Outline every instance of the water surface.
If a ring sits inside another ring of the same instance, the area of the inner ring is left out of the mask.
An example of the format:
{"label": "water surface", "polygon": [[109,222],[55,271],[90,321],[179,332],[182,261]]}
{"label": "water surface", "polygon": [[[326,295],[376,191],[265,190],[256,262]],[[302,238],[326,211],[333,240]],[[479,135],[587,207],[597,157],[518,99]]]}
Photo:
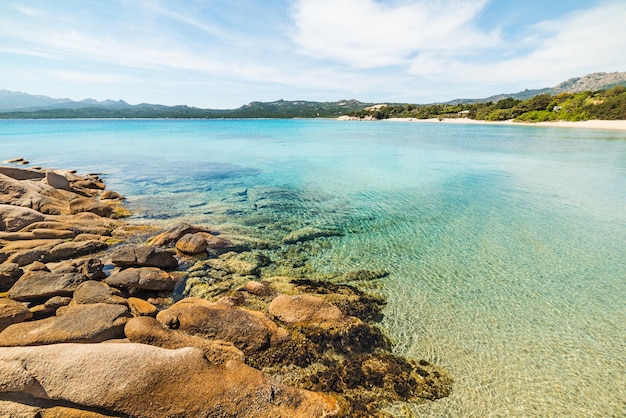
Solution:
{"label": "water surface", "polygon": [[328,120],[103,120],[45,121],[0,121],[0,158],[24,157],[37,165],[103,173],[109,187],[128,196],[130,206],[139,213],[133,222],[167,222],[177,218],[237,230],[276,242],[289,231],[305,226],[340,229],[345,235],[325,240],[331,245],[310,254],[315,268],[328,273],[380,268],[391,272],[375,289],[389,299],[381,325],[395,342],[397,354],[426,359],[448,368],[456,380],[451,397],[410,407],[419,416],[564,416],[626,416],[626,134],[622,132],[517,126],[457,125],[426,123],[343,122]]}

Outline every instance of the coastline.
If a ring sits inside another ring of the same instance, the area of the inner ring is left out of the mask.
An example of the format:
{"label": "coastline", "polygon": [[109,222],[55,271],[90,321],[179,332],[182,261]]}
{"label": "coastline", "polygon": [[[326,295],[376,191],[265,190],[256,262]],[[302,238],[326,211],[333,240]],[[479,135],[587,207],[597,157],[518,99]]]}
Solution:
{"label": "coastline", "polygon": [[492,121],[478,120],[466,118],[445,118],[441,120],[435,118],[427,119],[405,118],[389,118],[381,121],[400,122],[423,122],[453,124],[472,124],[495,125],[537,126],[542,127],[575,128],[590,129],[602,129],[626,131],[626,120],[591,120],[575,122],[567,121],[541,122],[532,123],[526,122],[514,122],[513,120],[499,121]]}

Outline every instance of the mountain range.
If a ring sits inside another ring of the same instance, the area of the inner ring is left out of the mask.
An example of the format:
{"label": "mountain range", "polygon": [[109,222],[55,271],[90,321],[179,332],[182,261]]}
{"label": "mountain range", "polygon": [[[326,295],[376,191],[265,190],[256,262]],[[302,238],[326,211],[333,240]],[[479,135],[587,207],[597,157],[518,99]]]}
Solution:
{"label": "mountain range", "polygon": [[[65,98],[55,98],[0,89],[0,118],[167,118],[292,118],[337,117],[352,111],[362,110],[375,104],[361,102],[357,100],[343,100],[335,102],[293,101],[280,100],[272,102],[252,102],[235,109],[203,109],[184,105],[170,106],[142,103],[133,106],[122,100],[109,100],[99,101],[92,99],[77,101]],[[506,98],[512,98],[524,100],[545,93],[553,95],[564,92],[577,92],[589,90],[593,91],[606,89],[618,85],[626,85],[626,72],[615,72],[611,73],[595,73],[567,80],[553,87],[524,91],[516,93],[496,95],[481,99],[455,99],[445,104],[456,104],[486,102],[496,102]]]}

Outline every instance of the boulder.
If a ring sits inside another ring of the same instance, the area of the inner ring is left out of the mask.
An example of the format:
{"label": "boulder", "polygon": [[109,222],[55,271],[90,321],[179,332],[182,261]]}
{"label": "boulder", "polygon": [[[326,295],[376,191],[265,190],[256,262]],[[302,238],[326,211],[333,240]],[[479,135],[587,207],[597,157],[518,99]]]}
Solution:
{"label": "boulder", "polygon": [[204,236],[198,232],[194,234],[187,234],[180,238],[176,243],[176,248],[183,253],[188,254],[196,254],[204,252],[207,248],[207,242]]}
{"label": "boulder", "polygon": [[186,234],[194,234],[200,232],[204,232],[209,233],[210,231],[206,229],[201,227],[195,226],[185,223],[180,223],[175,225],[171,228],[149,239],[149,244],[160,247],[170,245],[175,243]]}
{"label": "boulder", "polygon": [[19,264],[13,263],[2,263],[0,266],[0,292],[6,291],[18,280],[22,273],[22,269],[20,268]]}
{"label": "boulder", "polygon": [[248,292],[257,296],[270,296],[275,294],[276,292],[271,288],[267,282],[249,281],[244,285],[242,289]]}
{"label": "boulder", "polygon": [[33,229],[31,233],[34,239],[69,239],[74,238],[75,232],[71,230],[55,229]]}
{"label": "boulder", "polygon": [[193,298],[187,298],[178,302],[168,309],[157,313],[157,320],[170,328],[178,329],[188,334],[205,338],[221,340],[232,343],[246,354],[257,352],[289,340],[290,336],[289,332],[279,327],[263,313],[242,308],[209,302],[203,299]]}
{"label": "boulder", "polygon": [[108,244],[100,240],[91,240],[87,241],[74,241],[61,243],[53,247],[44,258],[45,262],[54,261],[65,260],[99,252],[107,248]]}
{"label": "boulder", "polygon": [[114,265],[121,267],[154,267],[166,270],[173,270],[178,267],[178,263],[172,251],[166,250],[149,245],[142,245],[140,246],[127,246],[114,251],[111,255],[111,260]]}
{"label": "boulder", "polygon": [[112,339],[124,337],[123,328],[130,316],[126,306],[97,303],[99,304],[67,306],[64,310],[64,314],[36,321],[26,322],[10,325],[0,333],[0,346],[7,347],[53,344],[68,342],[92,343]]}
{"label": "boulder", "polygon": [[53,401],[63,406],[103,411],[117,415],[147,418],[178,417],[182,418],[205,417],[292,417],[296,418],[334,416],[341,413],[337,400],[324,394],[292,388],[270,378],[262,372],[236,361],[229,361],[223,367],[206,362],[202,351],[196,348],[170,350],[147,345],[131,344],[61,344],[37,347],[17,347],[0,350],[0,392],[25,394],[35,402],[40,399]]}
{"label": "boulder", "polygon": [[26,306],[12,299],[0,298],[0,332],[11,325],[25,321],[32,318],[32,314]]}
{"label": "boulder", "polygon": [[131,312],[134,317],[146,316],[155,317],[158,311],[157,307],[151,303],[142,299],[133,297],[129,297],[127,300],[128,306]]}
{"label": "boulder", "polygon": [[53,171],[46,171],[45,177],[47,184],[57,189],[61,189],[69,191],[70,190],[70,183],[67,178],[67,177],[61,174],[57,173]]}
{"label": "boulder", "polygon": [[106,204],[101,203],[91,198],[87,197],[80,197],[70,201],[69,203],[70,213],[75,214],[82,212],[90,212],[102,217],[110,217],[113,213],[113,208]]}
{"label": "boulder", "polygon": [[[14,167],[0,166],[0,174],[2,174],[16,180],[24,180],[41,179],[45,177],[45,173],[36,170],[19,168]],[[18,161],[14,161],[21,163],[26,160],[22,160]]]}
{"label": "boulder", "polygon": [[55,296],[48,300],[43,304],[33,306],[29,309],[32,314],[34,319],[40,319],[52,316],[56,313],[59,308],[69,305],[73,298],[67,297]]}
{"label": "boulder", "polygon": [[104,190],[100,196],[101,201],[102,200],[124,200],[125,198],[120,194],[116,192],[109,190]]}
{"label": "boulder", "polygon": [[55,296],[72,296],[73,293],[82,282],[90,279],[81,273],[56,273],[43,270],[31,270],[24,273],[8,292],[8,296],[13,299],[21,301],[30,301],[44,299],[48,299]]}
{"label": "boulder", "polygon": [[346,321],[347,317],[334,305],[319,297],[305,294],[293,296],[282,294],[272,300],[268,308],[270,313],[279,320],[290,325],[311,326],[317,326],[332,325]]}
{"label": "boulder", "polygon": [[210,340],[196,336],[188,335],[181,331],[168,328],[152,317],[137,317],[130,320],[125,327],[125,334],[130,342],[148,344],[169,349],[174,349],[186,347],[194,347],[199,348],[205,353],[205,357],[213,363],[222,364],[230,360],[244,361],[244,354],[232,344],[217,340]]}
{"label": "boulder", "polygon": [[19,231],[23,228],[33,223],[44,221],[46,216],[32,209],[6,204],[0,204],[0,231],[14,232]]}
{"label": "boulder", "polygon": [[72,301],[73,304],[90,304],[101,303],[123,305],[127,305],[127,300],[122,295],[120,291],[111,287],[105,283],[91,280],[82,283],[78,286],[74,293]]}
{"label": "boulder", "polygon": [[68,200],[71,193],[53,188],[40,181],[32,180],[17,180],[0,173],[0,203],[24,207],[32,209],[43,214],[48,214],[57,215],[69,213],[69,209]]}
{"label": "boulder", "polygon": [[107,277],[103,270],[104,269],[104,265],[100,259],[94,258],[87,258],[89,259],[67,260],[59,263],[50,270],[55,273],[81,273],[90,280],[100,281]]}
{"label": "boulder", "polygon": [[154,267],[143,267],[139,268],[129,268],[112,274],[107,278],[104,281],[111,286],[132,289],[141,289],[155,291],[172,291],[175,285],[175,281],[169,273]]}

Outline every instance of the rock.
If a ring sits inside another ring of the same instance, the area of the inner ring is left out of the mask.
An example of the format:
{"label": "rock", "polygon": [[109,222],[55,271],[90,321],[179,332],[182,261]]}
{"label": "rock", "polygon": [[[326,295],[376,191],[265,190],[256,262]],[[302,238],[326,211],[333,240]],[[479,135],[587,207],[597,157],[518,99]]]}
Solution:
{"label": "rock", "polygon": [[72,300],[73,299],[69,297],[64,297],[56,296],[49,299],[44,304],[33,306],[29,309],[32,314],[34,319],[38,320],[47,317],[52,316],[56,313],[59,308],[69,305]]}
{"label": "rock", "polygon": [[7,347],[53,344],[68,342],[93,343],[116,338],[123,338],[123,328],[130,316],[126,306],[105,304],[97,304],[68,306],[63,315],[30,322],[25,322],[11,325],[0,333],[0,346]]}
{"label": "rock", "polygon": [[244,361],[244,354],[232,344],[217,340],[210,340],[196,336],[188,335],[181,331],[168,328],[155,319],[150,317],[138,317],[130,320],[125,327],[125,334],[130,342],[148,344],[169,349],[174,349],[186,347],[194,347],[199,348],[205,353],[205,357],[214,364],[222,364],[230,360]]}
{"label": "rock", "polygon": [[91,240],[89,241],[74,241],[61,243],[53,247],[44,257],[45,262],[56,261],[79,257],[101,251],[107,248],[108,246],[105,242],[98,240]]}
{"label": "rock", "polygon": [[0,332],[11,325],[25,321],[32,318],[32,314],[26,306],[12,299],[0,298]]}
{"label": "rock", "polygon": [[270,313],[275,317],[281,321],[291,325],[310,326],[317,326],[332,325],[346,321],[346,316],[334,305],[319,297],[308,295],[297,295],[293,296],[282,294],[272,300],[268,308]]}
{"label": "rock", "polygon": [[69,203],[70,213],[75,214],[82,212],[90,212],[102,217],[110,217],[113,213],[113,209],[111,206],[98,202],[91,198],[85,197],[81,197],[70,201]]}
{"label": "rock", "polygon": [[189,254],[196,254],[204,252],[207,248],[207,242],[204,236],[199,233],[194,234],[187,234],[180,238],[176,243],[176,249],[184,253]]}
{"label": "rock", "polygon": [[48,299],[55,296],[71,296],[81,283],[88,280],[88,277],[80,273],[56,273],[39,270],[32,270],[26,272],[13,286],[8,292],[8,296],[13,299],[21,301],[30,301],[44,299]]}
{"label": "rock", "polygon": [[174,256],[173,252],[155,247],[150,245],[144,245],[140,246],[127,246],[117,250],[111,254],[111,260],[114,265],[121,267],[154,267],[166,270],[175,270],[178,266],[178,262]]}
{"label": "rock", "polygon": [[75,232],[71,230],[53,229],[33,229],[32,232],[33,239],[69,239],[74,238]]}
{"label": "rock", "polygon": [[45,220],[44,215],[34,210],[28,208],[4,204],[0,204],[0,231],[16,232],[29,225],[36,222],[40,222]]}
{"label": "rock", "polygon": [[295,243],[307,241],[322,237],[340,236],[343,234],[339,231],[331,230],[325,230],[317,228],[311,227],[306,227],[292,232],[283,238],[283,242],[287,244],[295,244]]}
{"label": "rock", "polygon": [[69,192],[55,189],[42,182],[33,180],[16,180],[0,173],[0,203],[23,207],[32,209],[43,214],[49,214],[56,215],[69,213],[68,198],[74,195]]}
{"label": "rock", "polygon": [[17,347],[0,350],[0,391],[27,395],[36,402],[38,398],[53,401],[62,406],[69,405],[76,408],[95,409],[117,415],[147,418],[183,417],[293,417],[297,418],[333,416],[342,413],[336,399],[323,394],[296,389],[277,382],[263,373],[237,361],[230,361],[221,367],[207,362],[201,350],[194,348],[171,350],[140,344],[125,344],[65,344],[35,347]]}
{"label": "rock", "polygon": [[341,277],[342,280],[347,282],[356,281],[369,281],[378,279],[383,278],[389,275],[388,271],[378,269],[376,270],[362,270],[352,271],[345,274]]}
{"label": "rock", "polygon": [[6,291],[18,280],[22,273],[22,269],[20,268],[19,264],[13,263],[2,263],[0,266],[0,292]]}
{"label": "rock", "polygon": [[104,190],[106,186],[105,185],[100,179],[96,178],[87,178],[85,179],[77,180],[73,182],[72,181],[72,186],[87,189]]}
{"label": "rock", "polygon": [[104,190],[100,196],[101,201],[102,200],[124,200],[125,198],[120,194],[116,192],[109,190]]}
{"label": "rock", "polygon": [[182,237],[187,234],[194,234],[200,232],[204,232],[209,233],[210,231],[206,229],[185,223],[180,223],[175,225],[171,228],[149,239],[148,244],[159,247],[166,246],[176,243]]}
{"label": "rock", "polygon": [[[24,180],[41,179],[45,177],[45,173],[36,170],[19,168],[14,167],[0,166],[0,174],[2,174],[16,180]],[[21,159],[18,161],[14,161],[17,163],[22,163],[26,160]],[[12,162],[11,160],[7,162]]]}
{"label": "rock", "polygon": [[141,289],[155,291],[172,291],[175,285],[175,281],[169,273],[154,267],[142,267],[140,268],[129,268],[116,273],[111,274],[108,278],[104,280],[107,284],[115,287],[119,287],[131,289]]}
{"label": "rock", "polygon": [[51,270],[56,273],[80,273],[89,279],[99,281],[107,277],[103,270],[104,269],[104,265],[100,259],[94,258],[87,258],[89,259],[68,260],[59,263]]}
{"label": "rock", "polygon": [[155,317],[158,311],[157,307],[150,303],[142,299],[133,297],[129,297],[127,300],[128,306],[133,316],[136,317],[146,316]]}
{"label": "rock", "polygon": [[47,184],[57,189],[61,189],[65,190],[70,191],[70,183],[67,178],[63,175],[52,171],[47,171],[45,176]]}
{"label": "rock", "polygon": [[188,334],[211,339],[226,341],[232,343],[246,354],[262,350],[285,341],[289,339],[289,331],[279,327],[263,313],[242,308],[223,305],[209,302],[203,299],[187,298],[178,302],[171,307],[157,314],[157,320],[170,328],[178,329]]}
{"label": "rock", "polygon": [[127,300],[122,296],[120,291],[111,287],[105,283],[91,280],[82,283],[78,286],[73,296],[72,303],[77,304],[90,304],[101,303],[123,305],[127,305]]}
{"label": "rock", "polygon": [[269,285],[267,282],[248,281],[242,289],[248,292],[257,296],[270,296],[276,293]]}
{"label": "rock", "polygon": [[213,268],[231,273],[242,275],[257,275],[261,267],[269,265],[271,261],[268,257],[258,252],[247,252],[241,253],[229,252],[220,256],[219,258],[207,260],[207,263]]}

